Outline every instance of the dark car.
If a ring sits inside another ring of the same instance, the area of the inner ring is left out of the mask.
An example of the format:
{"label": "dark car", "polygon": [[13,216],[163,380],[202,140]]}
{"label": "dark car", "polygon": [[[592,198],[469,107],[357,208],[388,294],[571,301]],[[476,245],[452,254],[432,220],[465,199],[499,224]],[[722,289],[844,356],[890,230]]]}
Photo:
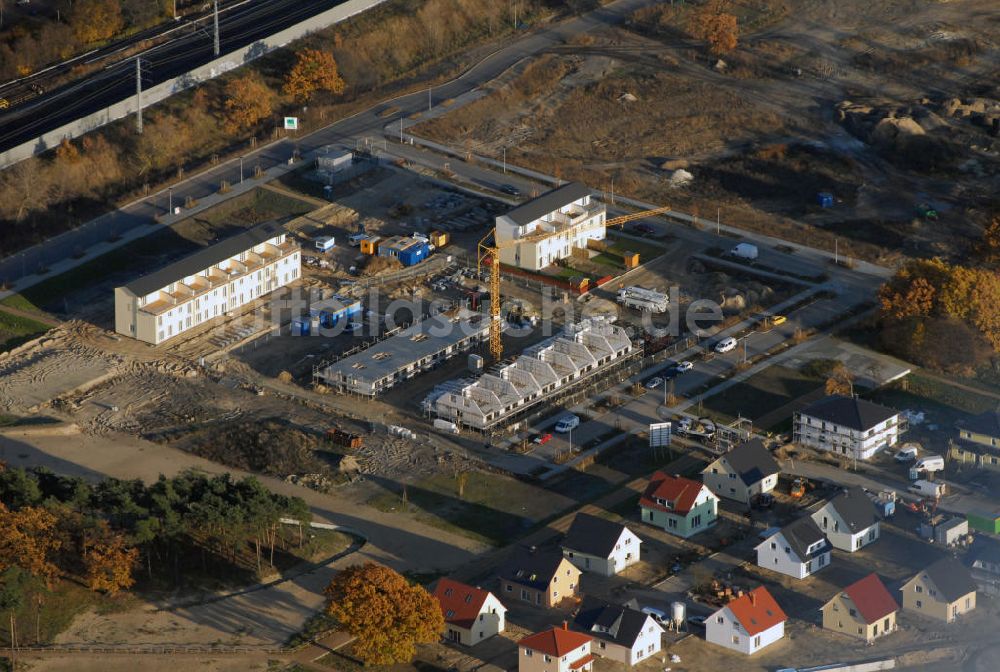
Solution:
{"label": "dark car", "polygon": [[522,195],[519,189],[513,185],[509,184],[504,184],[500,186],[500,191],[502,192],[516,197]]}

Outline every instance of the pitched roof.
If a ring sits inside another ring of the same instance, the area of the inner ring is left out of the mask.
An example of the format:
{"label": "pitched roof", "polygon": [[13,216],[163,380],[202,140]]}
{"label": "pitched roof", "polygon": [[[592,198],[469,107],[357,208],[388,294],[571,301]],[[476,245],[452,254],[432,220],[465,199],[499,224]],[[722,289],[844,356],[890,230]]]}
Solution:
{"label": "pitched roof", "polygon": [[519,548],[515,552],[511,559],[501,568],[500,575],[503,579],[538,590],[545,590],[558,570],[559,566],[564,560],[560,550],[539,550],[534,552],[529,549]]}
{"label": "pitched roof", "polygon": [[589,555],[606,558],[612,554],[619,539],[627,528],[623,525],[600,517],[584,513],[578,513],[562,541],[562,548]]}
{"label": "pitched roof", "polygon": [[854,604],[862,618],[870,625],[897,611],[899,607],[896,601],[876,574],[873,573],[848,586],[843,590]]}
{"label": "pitched roof", "polygon": [[802,410],[802,414],[859,431],[863,431],[873,427],[897,415],[898,411],[858,398],[839,395],[833,395],[820,400]]}
{"label": "pitched roof", "polygon": [[978,534],[974,536],[969,552],[965,558],[966,564],[973,565],[978,562],[993,565],[1000,565],[1000,541],[984,535]]}
{"label": "pitched roof", "polygon": [[726,605],[743,628],[747,631],[748,635],[753,636],[787,620],[787,616],[782,610],[765,587],[761,586],[730,602]]}
{"label": "pitched roof", "polygon": [[267,222],[225,239],[215,244],[202,249],[176,262],[158,270],[140,277],[125,285],[127,289],[140,298],[188,276],[193,275],[285,232],[285,228],[277,222]]}
{"label": "pitched roof", "polygon": [[719,458],[724,458],[745,484],[750,485],[758,482],[770,475],[780,473],[780,467],[769,451],[765,448],[762,440],[757,438],[740,444]]}
{"label": "pitched roof", "polygon": [[982,434],[993,437],[1000,437],[1000,410],[994,410],[985,412],[978,415],[967,418],[958,422],[958,427],[978,434]]}
{"label": "pitched roof", "polygon": [[590,191],[587,186],[579,182],[572,182],[565,185],[558,187],[522,204],[508,212],[505,216],[509,218],[518,225],[528,224],[577,200],[589,195]]}
{"label": "pitched roof", "polygon": [[852,533],[856,533],[866,529],[877,522],[875,507],[872,501],[860,486],[849,486],[829,500],[830,505],[847,525]]}
{"label": "pitched roof", "polygon": [[[641,506],[684,515],[690,512],[701,490],[704,486],[703,483],[682,477],[669,476],[658,470],[652,476],[644,494],[640,499]],[[662,499],[672,503],[672,509],[657,503],[655,499]]]}
{"label": "pitched roof", "polygon": [[926,568],[923,573],[927,575],[948,603],[952,602],[971,592],[976,592],[976,586],[968,570],[957,559],[946,557],[935,562]]}
{"label": "pitched roof", "polygon": [[439,602],[445,621],[461,627],[470,627],[474,623],[490,593],[485,590],[467,585],[449,578],[440,578],[432,594]]}
{"label": "pitched roof", "polygon": [[799,518],[782,528],[780,532],[796,556],[803,562],[827,550],[829,546],[829,541],[811,555],[806,551],[810,546],[827,538],[812,518],[807,515]]}
{"label": "pitched roof", "polygon": [[586,596],[574,621],[574,626],[597,638],[617,643],[631,648],[642,633],[649,616],[635,608],[627,605],[614,605],[594,597]]}
{"label": "pitched roof", "polygon": [[518,646],[532,649],[556,657],[560,657],[592,641],[592,637],[585,634],[566,629],[553,627],[553,628],[525,637],[518,642]]}

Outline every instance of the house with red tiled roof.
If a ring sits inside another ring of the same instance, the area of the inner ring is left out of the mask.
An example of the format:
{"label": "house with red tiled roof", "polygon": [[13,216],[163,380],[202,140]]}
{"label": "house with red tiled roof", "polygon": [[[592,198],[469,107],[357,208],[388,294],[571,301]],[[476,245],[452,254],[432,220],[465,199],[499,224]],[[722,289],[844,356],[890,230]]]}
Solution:
{"label": "house with red tiled roof", "polygon": [[437,583],[432,594],[439,604],[445,621],[445,638],[450,641],[472,646],[504,631],[506,609],[496,596],[488,591],[446,578],[442,578]]}
{"label": "house with red tiled roof", "polygon": [[591,652],[592,639],[589,635],[569,630],[565,622],[562,627],[555,627],[526,637],[518,642],[518,672],[591,672],[594,656]]}
{"label": "house with red tiled roof", "polygon": [[842,590],[823,606],[821,610],[824,628],[862,639],[869,643],[875,639],[896,630],[896,616],[899,606],[894,598],[876,574],[872,573]]}
{"label": "house with red tiled roof", "polygon": [[718,499],[703,483],[678,476],[669,476],[658,470],[652,477],[639,503],[642,520],[662,528],[666,531],[681,537],[686,538],[712,527],[717,522]]}
{"label": "house with red tiled roof", "polygon": [[781,639],[784,634],[784,623],[788,618],[765,587],[761,586],[732,600],[709,617],[706,621],[706,641],[744,654],[751,655]]}

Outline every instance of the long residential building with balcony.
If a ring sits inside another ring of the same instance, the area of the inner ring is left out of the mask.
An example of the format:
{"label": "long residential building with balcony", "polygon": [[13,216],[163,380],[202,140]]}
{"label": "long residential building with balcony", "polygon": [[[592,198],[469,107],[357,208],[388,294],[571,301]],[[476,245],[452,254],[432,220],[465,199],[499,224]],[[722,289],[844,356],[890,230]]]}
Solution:
{"label": "long residential building with balcony", "polygon": [[562,334],[551,338],[527,349],[511,363],[504,364],[477,379],[454,381],[438,388],[424,400],[424,409],[438,417],[478,430],[486,430],[516,414],[608,368],[633,352],[633,345],[623,328],[599,318],[590,318],[579,323],[567,325]]}
{"label": "long residential building with balcony", "polygon": [[278,223],[271,222],[260,225],[201,250],[181,260],[115,289],[115,332],[155,345],[171,339],[214,318],[227,314],[300,278],[301,258],[299,245],[288,238],[285,229]]}
{"label": "long residential building with balcony", "polygon": [[574,247],[586,248],[588,240],[604,240],[606,236],[605,222],[606,206],[593,200],[587,187],[578,181],[554,189],[497,217],[495,223],[496,241],[499,247],[501,263],[536,272],[558,260],[570,257]]}
{"label": "long residential building with balcony", "polygon": [[895,445],[907,426],[905,419],[895,410],[854,397],[835,395],[820,400],[795,414],[793,424],[794,442],[853,459],[867,460],[880,450]]}

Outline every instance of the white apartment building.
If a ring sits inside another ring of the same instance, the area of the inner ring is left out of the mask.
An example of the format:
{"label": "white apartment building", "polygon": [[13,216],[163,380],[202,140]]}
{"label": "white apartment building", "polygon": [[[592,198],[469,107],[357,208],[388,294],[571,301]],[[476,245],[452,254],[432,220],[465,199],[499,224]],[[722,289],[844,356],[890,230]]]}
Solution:
{"label": "white apartment building", "polygon": [[905,423],[897,411],[858,398],[836,395],[823,399],[796,413],[793,422],[794,442],[854,459],[867,460],[881,449],[895,445],[905,429]]}
{"label": "white apartment building", "polygon": [[162,343],[214,318],[224,315],[298,279],[300,275],[301,262],[299,245],[288,238],[283,226],[273,222],[260,225],[204,249],[168,266],[115,289],[115,332],[155,345]]}
{"label": "white apartment building", "polygon": [[603,240],[606,234],[605,225],[606,207],[592,199],[588,188],[581,183],[573,182],[550,191],[513,209],[495,220],[496,241],[500,249],[501,263],[536,272],[548,266],[556,260],[570,257],[574,247],[586,248],[588,239]]}
{"label": "white apartment building", "polygon": [[477,379],[456,381],[434,391],[424,402],[425,409],[441,418],[476,429],[486,429],[534,403],[595,373],[632,352],[633,345],[624,329],[601,318],[591,318],[566,326],[562,334],[525,350],[515,361]]}

